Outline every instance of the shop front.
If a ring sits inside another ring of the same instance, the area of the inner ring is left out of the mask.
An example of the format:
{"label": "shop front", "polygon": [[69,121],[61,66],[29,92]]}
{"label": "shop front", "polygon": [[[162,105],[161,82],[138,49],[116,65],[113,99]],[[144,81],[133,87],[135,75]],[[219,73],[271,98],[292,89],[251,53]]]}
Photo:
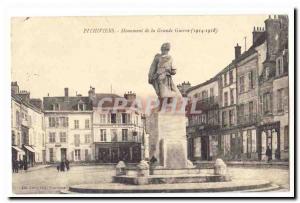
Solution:
{"label": "shop front", "polygon": [[272,122],[274,123],[263,124],[265,125],[260,125],[258,128],[258,133],[259,137],[258,138],[258,151],[259,159],[262,160],[266,160],[267,158],[266,152],[268,148],[270,149],[272,154],[271,159],[274,160],[279,160],[280,158],[280,122]]}
{"label": "shop front", "polygon": [[131,142],[115,142],[105,143],[97,142],[99,143],[95,143],[95,153],[96,161],[100,163],[117,163],[120,161],[124,161],[128,163],[138,163],[141,159],[141,143]]}

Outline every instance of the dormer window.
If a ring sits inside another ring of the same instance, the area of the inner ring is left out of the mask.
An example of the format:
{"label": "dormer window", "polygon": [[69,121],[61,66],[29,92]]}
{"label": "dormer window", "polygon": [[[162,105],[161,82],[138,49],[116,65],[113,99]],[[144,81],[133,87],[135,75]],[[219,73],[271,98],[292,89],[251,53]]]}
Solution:
{"label": "dormer window", "polygon": [[78,104],[78,111],[84,111],[85,109],[85,104],[80,100]]}
{"label": "dormer window", "polygon": [[59,106],[60,107],[58,103],[54,103],[56,104],[52,104],[52,110],[55,110],[53,111],[58,110],[59,110]]}

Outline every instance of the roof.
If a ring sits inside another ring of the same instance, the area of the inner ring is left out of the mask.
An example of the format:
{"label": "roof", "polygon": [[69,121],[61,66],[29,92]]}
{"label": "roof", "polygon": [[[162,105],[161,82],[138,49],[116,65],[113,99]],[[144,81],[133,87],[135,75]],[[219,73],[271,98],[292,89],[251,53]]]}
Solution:
{"label": "roof", "polygon": [[265,31],[264,33],[259,36],[259,37],[249,49],[241,54],[237,59],[232,60],[232,62],[223,69],[212,78],[207,81],[206,81],[203,83],[201,83],[192,87],[187,90],[187,93],[193,90],[206,85],[217,80],[218,76],[219,76],[224,73],[228,71],[233,68],[234,68],[235,63],[239,62],[255,53],[256,53],[255,47],[259,46],[265,42],[266,40],[266,35]]}
{"label": "roof", "polygon": [[186,90],[186,93],[188,93],[193,90],[204,86],[210,83],[217,81],[217,77],[214,77],[204,82],[197,85],[191,87]]}
{"label": "roof", "polygon": [[89,97],[84,96],[80,96],[66,97],[63,96],[59,97],[44,97],[43,100],[44,109],[45,111],[50,110],[52,110],[54,104],[58,104],[59,106],[59,110],[62,111],[75,111],[78,109],[78,105],[79,103],[83,103],[86,104],[86,110],[92,110],[92,105],[90,100]]}
{"label": "roof", "polygon": [[39,108],[32,104],[28,102],[24,99],[21,97],[17,95],[12,93],[11,96],[12,99],[18,103],[24,105],[29,108],[39,113],[43,112],[41,111],[43,110]]}

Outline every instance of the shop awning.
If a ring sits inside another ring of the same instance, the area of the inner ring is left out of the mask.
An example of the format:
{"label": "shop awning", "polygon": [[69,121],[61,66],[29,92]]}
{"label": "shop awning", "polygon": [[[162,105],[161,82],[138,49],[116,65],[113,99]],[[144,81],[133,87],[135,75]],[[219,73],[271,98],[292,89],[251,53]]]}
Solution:
{"label": "shop awning", "polygon": [[19,147],[13,146],[11,147],[17,151],[17,152],[21,154],[25,154],[25,152],[21,149]]}
{"label": "shop awning", "polygon": [[33,153],[35,153],[35,151],[32,147],[24,145],[25,148],[29,151]]}

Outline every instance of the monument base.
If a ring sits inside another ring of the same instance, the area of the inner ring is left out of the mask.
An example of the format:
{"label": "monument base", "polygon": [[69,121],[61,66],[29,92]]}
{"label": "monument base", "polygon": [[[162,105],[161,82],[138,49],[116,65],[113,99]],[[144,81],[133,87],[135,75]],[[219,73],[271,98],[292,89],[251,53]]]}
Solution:
{"label": "monument base", "polygon": [[159,165],[165,168],[174,169],[182,169],[187,168],[188,164],[187,154],[186,127],[186,118],[184,114],[176,114],[172,112],[163,112],[159,111],[151,113],[149,120],[149,130],[150,138],[149,142],[150,146],[150,157],[156,157]]}

